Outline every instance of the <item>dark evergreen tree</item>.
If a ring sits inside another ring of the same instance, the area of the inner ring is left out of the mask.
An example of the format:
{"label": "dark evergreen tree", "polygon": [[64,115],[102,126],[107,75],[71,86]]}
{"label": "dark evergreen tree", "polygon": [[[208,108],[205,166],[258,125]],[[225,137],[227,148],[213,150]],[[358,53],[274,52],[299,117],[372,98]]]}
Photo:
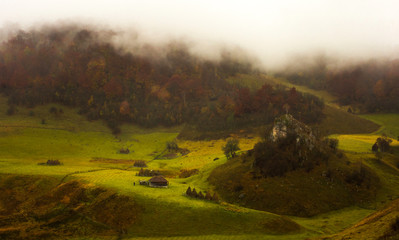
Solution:
{"label": "dark evergreen tree", "polygon": [[195,188],[193,188],[191,195],[192,197],[197,198],[198,196],[197,192]]}
{"label": "dark evergreen tree", "polygon": [[192,194],[191,188],[190,185],[186,191],[186,195],[188,196],[191,196]]}
{"label": "dark evergreen tree", "polygon": [[208,192],[207,190],[205,198],[207,200],[212,200],[212,197],[209,190]]}
{"label": "dark evergreen tree", "polygon": [[215,192],[212,197],[212,201],[219,202],[219,198],[217,194],[215,193],[217,192]]}
{"label": "dark evergreen tree", "polygon": [[198,194],[198,198],[200,199],[204,199],[204,196],[202,192],[200,191]]}
{"label": "dark evergreen tree", "polygon": [[372,149],[373,152],[378,152],[378,148],[379,150],[377,142],[373,144]]}

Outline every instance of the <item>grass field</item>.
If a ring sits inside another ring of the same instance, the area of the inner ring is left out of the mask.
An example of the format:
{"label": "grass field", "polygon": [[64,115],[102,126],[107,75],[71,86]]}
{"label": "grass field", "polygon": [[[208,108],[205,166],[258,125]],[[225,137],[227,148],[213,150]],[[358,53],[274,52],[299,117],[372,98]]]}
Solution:
{"label": "grass field", "polygon": [[[220,204],[187,198],[184,194],[188,186],[203,191],[213,190],[207,179],[214,168],[226,162],[221,148],[225,143],[226,139],[207,141],[176,141],[180,147],[191,151],[186,155],[171,159],[153,159],[165,150],[166,142],[176,139],[181,127],[171,128],[143,129],[129,125],[123,125],[123,135],[116,137],[100,121],[90,122],[76,113],[75,109],[53,105],[38,106],[32,109],[18,108],[18,112],[11,116],[6,114],[7,106],[5,99],[0,97],[0,173],[5,174],[40,175],[54,176],[65,182],[73,179],[113,189],[122,194],[133,197],[145,209],[139,224],[133,226],[128,230],[127,239],[188,239],[304,239],[339,232],[357,222],[376,210],[351,207],[310,218],[284,217],[266,212],[253,210],[225,203]],[[379,135],[384,132],[390,136],[398,135],[397,121],[399,115],[368,115],[363,117],[384,126],[371,134],[332,135],[340,140],[339,148],[349,153],[351,160],[368,159],[364,162],[375,169],[382,180],[383,188],[378,196],[378,201],[382,204],[399,195],[396,187],[399,182],[394,169],[395,159],[385,158],[383,163],[376,163],[372,160],[373,156],[370,152],[371,146]],[[140,186],[137,181],[150,179],[136,176],[139,169],[124,161],[118,164],[118,160],[145,160],[150,169],[168,171],[169,189],[159,189]],[[240,139],[240,147],[242,151],[251,150],[259,138],[252,136]],[[199,173],[188,178],[177,178],[181,169],[199,169]],[[58,159],[63,163],[59,166],[37,165],[49,159]],[[49,113],[50,107],[63,108],[63,114],[54,115]],[[130,154],[120,154],[119,149],[129,147]],[[92,161],[95,159],[115,159],[110,162]],[[398,142],[394,141],[393,146],[399,146]],[[166,220],[159,224],[159,218]],[[341,122],[348,118],[346,114]]]}
{"label": "grass field", "polygon": [[[166,148],[166,142],[174,140],[179,132],[179,128],[145,130],[132,126],[123,126],[123,134],[115,138],[101,122],[89,122],[75,113],[73,109],[63,109],[64,114],[56,116],[49,113],[51,107],[61,108],[56,105],[39,106],[33,109],[19,108],[17,113],[11,116],[5,114],[6,106],[2,98],[0,118],[0,174],[41,175],[55,176],[64,182],[74,179],[101,186],[111,188],[122,194],[132,196],[145,210],[140,223],[131,228],[128,235],[137,236],[163,236],[186,235],[190,236],[201,235],[211,236],[215,234],[221,235],[252,234],[259,235],[298,231],[295,223],[288,219],[273,214],[222,204],[187,198],[184,194],[188,186],[203,191],[211,190],[206,180],[211,170],[226,161],[221,149],[226,140],[218,140],[201,142],[185,141],[177,141],[180,147],[189,149],[189,154],[173,159],[154,159]],[[171,175],[169,179],[170,185],[168,189],[149,188],[138,184],[138,180],[147,180],[151,177],[136,177],[139,169],[124,161],[120,165],[117,160],[145,160],[151,170],[167,170]],[[181,169],[200,169],[198,174],[185,179],[178,179],[177,175]],[[240,147],[243,151],[251,149],[258,139],[241,139]],[[49,159],[58,159],[63,163],[59,166],[37,165]],[[120,154],[119,149],[129,147],[130,154]],[[115,159],[111,162],[92,161],[93,159]],[[293,229],[279,227],[278,224],[293,225]],[[168,219],[162,224],[157,223],[158,219]]]}
{"label": "grass field", "polygon": [[376,133],[376,134],[380,134],[384,133],[388,136],[397,140],[399,140],[399,114],[372,114],[370,115],[360,115],[364,118],[372,121],[382,126]]}
{"label": "grass field", "polygon": [[377,130],[369,134],[331,135],[339,140],[339,148],[345,151],[355,152],[360,153],[370,153],[372,145],[375,143],[377,138],[384,134],[391,138],[392,141],[391,146],[395,147],[395,148],[399,147],[399,142],[397,138],[399,134],[399,114],[375,114],[371,115],[358,115],[363,118],[367,119],[376,123],[382,126]]}

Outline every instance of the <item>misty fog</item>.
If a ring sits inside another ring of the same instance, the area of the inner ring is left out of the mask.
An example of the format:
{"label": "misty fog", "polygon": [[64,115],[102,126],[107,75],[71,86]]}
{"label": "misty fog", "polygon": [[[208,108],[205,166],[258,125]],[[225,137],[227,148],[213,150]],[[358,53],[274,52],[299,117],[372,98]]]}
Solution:
{"label": "misty fog", "polygon": [[148,43],[161,45],[171,41],[183,41],[190,47],[190,51],[198,55],[218,59],[220,49],[233,49],[237,56],[245,52],[245,56],[258,59],[267,70],[283,67],[289,61],[315,55],[320,56],[327,56],[331,59],[346,61],[362,60],[372,58],[397,58],[399,54],[399,16],[396,12],[399,7],[399,3],[395,1],[232,1],[131,1],[127,2],[123,1],[28,1],[18,0],[2,3],[0,10],[0,23],[3,27],[0,33],[3,40],[19,28],[26,30],[48,24],[61,26],[71,23],[94,26],[100,29],[109,29],[113,31],[112,41],[118,46],[129,51],[140,49]]}

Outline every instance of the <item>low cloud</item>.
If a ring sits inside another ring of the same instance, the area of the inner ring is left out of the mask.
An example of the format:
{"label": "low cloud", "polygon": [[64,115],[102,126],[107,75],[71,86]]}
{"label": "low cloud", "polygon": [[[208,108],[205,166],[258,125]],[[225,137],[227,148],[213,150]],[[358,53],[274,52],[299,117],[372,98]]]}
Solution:
{"label": "low cloud", "polygon": [[[111,2],[99,1],[59,1],[55,4],[44,1],[29,1],[17,0],[6,3],[0,11],[0,23],[15,22],[25,29],[45,23],[74,22],[81,24],[88,23],[101,29],[110,29],[117,34],[111,39],[115,44],[128,51],[135,51],[149,45],[156,46],[173,41],[183,42],[188,45],[191,52],[204,57],[217,59],[224,48],[239,54],[257,58],[265,70],[280,69],[300,56],[313,56],[324,55],[342,62],[363,60],[371,58],[399,58],[399,16],[396,12],[399,7],[399,2],[390,0],[380,1],[373,0],[355,1],[314,1],[310,0],[270,1],[183,1],[179,0],[167,1],[124,1],[116,0]],[[9,32],[0,34],[5,38]]]}

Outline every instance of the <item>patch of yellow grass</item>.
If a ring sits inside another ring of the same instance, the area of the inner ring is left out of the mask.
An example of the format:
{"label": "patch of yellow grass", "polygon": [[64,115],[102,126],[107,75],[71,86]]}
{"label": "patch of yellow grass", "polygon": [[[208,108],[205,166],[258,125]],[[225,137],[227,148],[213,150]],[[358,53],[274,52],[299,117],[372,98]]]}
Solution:
{"label": "patch of yellow grass", "polygon": [[[336,138],[339,140],[339,146],[338,144],[339,149],[346,151],[362,153],[367,153],[371,152],[372,145],[375,143],[377,138],[381,137],[380,135],[368,134],[355,134],[351,135],[332,135],[329,137]],[[395,139],[391,139],[392,141],[391,146],[395,147],[399,146],[399,142]]]}

